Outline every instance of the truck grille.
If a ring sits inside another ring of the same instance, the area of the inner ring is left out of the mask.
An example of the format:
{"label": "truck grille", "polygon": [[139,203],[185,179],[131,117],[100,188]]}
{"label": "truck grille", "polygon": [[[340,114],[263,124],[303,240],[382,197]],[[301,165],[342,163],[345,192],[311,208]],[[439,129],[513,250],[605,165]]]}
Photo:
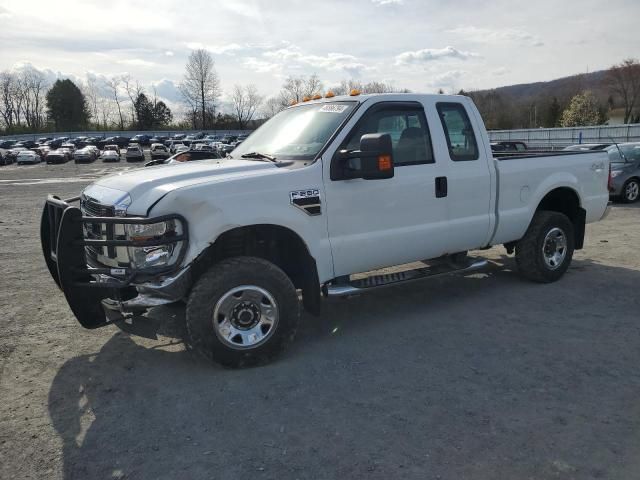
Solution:
{"label": "truck grille", "polygon": [[[115,267],[129,266],[126,248],[107,246],[87,246],[85,249],[89,264],[100,265]],[[124,232],[116,232],[116,228],[122,228],[122,226],[117,227],[113,224],[93,223],[86,222],[84,233],[86,238],[93,239],[111,240],[124,238]],[[83,197],[81,201],[81,210],[84,217],[115,217],[115,207],[108,205],[104,205],[89,197]]]}

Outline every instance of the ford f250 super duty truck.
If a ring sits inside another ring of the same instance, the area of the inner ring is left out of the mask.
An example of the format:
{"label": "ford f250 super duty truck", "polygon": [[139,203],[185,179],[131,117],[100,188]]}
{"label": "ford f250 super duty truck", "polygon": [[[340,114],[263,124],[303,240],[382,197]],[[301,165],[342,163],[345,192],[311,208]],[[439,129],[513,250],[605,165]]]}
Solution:
{"label": "ford f250 super duty truck", "polygon": [[[294,335],[299,317],[299,298],[307,311],[319,314],[322,296],[346,296],[436,275],[480,269],[486,262],[468,257],[466,251],[502,245],[515,256],[520,275],[537,282],[554,282],[568,269],[574,250],[582,248],[586,223],[601,220],[608,208],[609,163],[605,151],[534,155],[530,152],[495,159],[480,114],[470,99],[463,96],[404,94],[356,95],[320,98],[291,106],[261,126],[226,158],[132,170],[105,177],[88,186],[78,198],[65,200],[49,195],[42,217],[41,236],[45,260],[76,318],[84,327],[93,328],[125,320],[144,321],[144,311],[158,305],[185,300],[188,340],[195,350],[224,365],[236,367],[265,362],[275,356]],[[400,268],[388,275],[365,274],[382,268],[411,264],[415,268]]]}

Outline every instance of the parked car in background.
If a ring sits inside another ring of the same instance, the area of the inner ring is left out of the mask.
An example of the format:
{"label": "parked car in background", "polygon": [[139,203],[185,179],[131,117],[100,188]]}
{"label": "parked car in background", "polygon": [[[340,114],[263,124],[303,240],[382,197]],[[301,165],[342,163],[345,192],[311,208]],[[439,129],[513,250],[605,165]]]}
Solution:
{"label": "parked car in background", "polygon": [[43,145],[47,142],[53,139],[51,138],[53,137],[41,137],[36,140],[36,143],[39,145]]}
{"label": "parked car in background", "polygon": [[590,144],[578,144],[569,146],[564,148],[563,151],[593,151],[602,150],[612,145],[611,143],[592,143]]}
{"label": "parked car in background", "polygon": [[150,144],[152,145],[155,143],[165,144],[165,142],[170,138],[166,136],[154,136],[150,138]]}
{"label": "parked car in background", "polygon": [[0,165],[2,165],[3,166],[12,164],[14,162],[14,158],[13,157],[9,157],[5,154],[2,153],[2,151],[0,151]]}
{"label": "parked car in background", "polygon": [[71,156],[70,152],[66,149],[59,148],[61,149],[52,150],[47,154],[46,159],[46,164],[60,164],[65,163],[71,160]]}
{"label": "parked car in background", "polygon": [[4,140],[0,141],[0,149],[9,149],[13,147],[15,145],[16,141],[14,140],[8,139],[10,140]]}
{"label": "parked car in background", "polygon": [[152,160],[162,158],[162,159],[166,158],[170,156],[169,150],[164,144],[160,143],[152,143],[150,149],[150,153]]}
{"label": "parked car in background", "polygon": [[182,152],[189,151],[190,149],[189,147],[183,144],[178,144],[180,145],[177,145],[173,152],[174,154]]}
{"label": "parked car in background", "polygon": [[117,145],[114,144],[104,145],[103,151],[114,151],[118,153],[119,155],[120,151],[120,147]]}
{"label": "parked car in background", "polygon": [[93,145],[88,145],[85,147],[84,148],[94,152],[96,159],[98,158],[100,154],[100,150],[97,146]]}
{"label": "parked car in background", "polygon": [[177,141],[173,140],[175,141],[171,141],[169,145],[169,150],[171,154],[175,154],[176,152],[176,148],[180,145],[184,146],[183,140]]}
{"label": "parked car in background", "polygon": [[167,164],[172,164],[200,160],[220,159],[222,158],[217,152],[202,150],[187,150],[178,153],[168,158],[153,160],[145,164],[145,167]]}
{"label": "parked car in background", "polygon": [[43,145],[36,148],[32,149],[34,151],[40,156],[42,160],[44,160],[50,150],[49,146]]}
{"label": "parked car in background", "polygon": [[23,150],[18,153],[16,158],[16,162],[18,165],[31,164],[38,164],[42,161],[40,156],[36,152],[29,150]]}
{"label": "parked car in background", "polygon": [[99,158],[104,162],[119,162],[120,160],[120,152],[116,145],[116,149],[109,149],[105,148]]}
{"label": "parked car in background", "polygon": [[225,135],[220,141],[225,144],[229,144],[232,142],[236,141],[238,137],[233,135]]}
{"label": "parked car in background", "polygon": [[605,149],[609,157],[611,168],[611,179],[609,183],[610,196],[616,199],[620,199],[626,203],[632,203],[637,202],[640,198],[640,142],[613,145]]}
{"label": "parked car in background", "polygon": [[74,161],[76,164],[83,163],[91,163],[96,160],[98,155],[95,150],[88,146],[78,150],[74,154]]}
{"label": "parked car in background", "polygon": [[99,148],[103,148],[103,146],[113,144],[117,145],[120,148],[125,148],[129,143],[131,139],[129,137],[117,136],[113,136],[101,140],[97,145]]}
{"label": "parked car in background", "polygon": [[29,149],[35,148],[39,145],[34,141],[30,140],[25,140],[19,142],[14,145],[14,147],[23,147]]}
{"label": "parked car in background", "polygon": [[223,144],[219,147],[218,151],[223,157],[228,154],[232,152],[235,148],[236,147],[232,144],[227,143],[229,144]]}
{"label": "parked car in background", "polygon": [[131,138],[130,143],[136,143],[143,146],[147,146],[151,144],[150,140],[151,136],[150,135],[142,134],[138,134]]}
{"label": "parked car in background", "polygon": [[144,160],[144,152],[142,147],[138,144],[131,144],[126,148],[125,158],[127,162],[141,161]]}
{"label": "parked car in background", "polygon": [[6,156],[12,159],[12,161],[15,161],[19,153],[22,151],[29,150],[25,147],[23,147],[15,146],[5,152],[5,156]]}
{"label": "parked car in background", "polygon": [[75,144],[74,144],[70,142],[64,142],[59,148],[65,149],[69,150],[72,155],[74,151],[75,153],[76,148]]}
{"label": "parked car in background", "polygon": [[210,144],[202,143],[197,143],[199,144],[195,144],[195,147],[192,143],[192,147],[191,150],[212,152],[215,150]]}

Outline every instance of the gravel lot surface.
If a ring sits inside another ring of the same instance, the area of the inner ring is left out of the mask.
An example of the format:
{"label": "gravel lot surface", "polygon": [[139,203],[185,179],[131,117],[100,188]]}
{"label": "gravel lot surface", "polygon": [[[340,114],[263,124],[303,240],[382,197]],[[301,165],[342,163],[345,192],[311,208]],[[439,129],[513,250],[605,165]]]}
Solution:
{"label": "gravel lot surface", "polygon": [[155,309],[148,315],[160,326],[157,338],[131,337],[113,326],[91,331],[80,328],[48,273],[41,257],[38,229],[41,210],[46,193],[72,197],[100,174],[133,166],[125,164],[14,166],[0,167],[0,377],[0,478],[5,479],[422,479],[640,479],[640,248],[640,206],[616,205],[608,219],[588,227],[585,249],[577,254],[572,267],[560,282],[548,286],[529,283],[516,276],[514,262],[501,247],[485,252],[493,262],[485,272],[463,277],[448,277],[380,291],[367,296],[327,302],[320,318],[305,315],[296,341],[280,360],[265,367],[231,372],[205,363],[183,348],[184,316],[180,305]]}

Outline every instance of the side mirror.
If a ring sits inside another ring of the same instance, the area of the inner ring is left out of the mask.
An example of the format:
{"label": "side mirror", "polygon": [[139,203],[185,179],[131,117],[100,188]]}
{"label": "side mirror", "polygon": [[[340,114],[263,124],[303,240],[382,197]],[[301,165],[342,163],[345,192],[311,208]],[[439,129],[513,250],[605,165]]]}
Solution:
{"label": "side mirror", "polygon": [[367,180],[385,179],[392,178],[394,173],[393,149],[390,134],[374,133],[376,134],[366,134],[361,137],[359,150],[353,151],[344,150],[339,152],[337,160],[332,166],[331,179],[335,180],[361,178]]}
{"label": "side mirror", "polygon": [[383,134],[377,133],[375,134],[366,134],[361,137],[360,146],[360,154],[362,178],[366,180],[383,179],[393,178],[394,174],[394,170],[393,151],[391,138],[389,134]]}

